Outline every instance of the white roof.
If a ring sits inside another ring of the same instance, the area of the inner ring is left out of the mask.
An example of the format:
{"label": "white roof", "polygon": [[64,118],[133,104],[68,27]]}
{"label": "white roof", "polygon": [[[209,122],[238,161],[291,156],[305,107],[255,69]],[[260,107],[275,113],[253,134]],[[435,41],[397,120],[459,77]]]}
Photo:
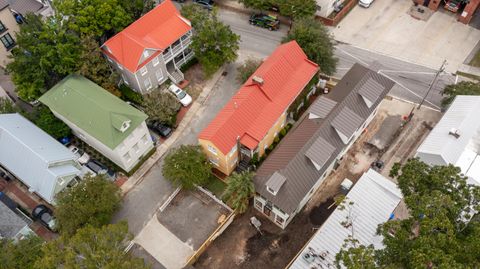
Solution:
{"label": "white roof", "polygon": [[[366,245],[373,244],[376,249],[383,248],[382,240],[381,236],[376,235],[378,225],[387,221],[394,210],[402,199],[402,195],[396,184],[371,169],[363,175],[346,196],[349,202],[353,202],[351,212],[353,220],[353,226],[355,230],[355,239],[358,239],[361,244]],[[344,227],[341,223],[346,221],[349,210],[347,208],[343,210],[337,208],[315,234],[304,248],[295,259],[290,268],[295,269],[328,268],[334,268],[336,255],[341,249],[345,239],[351,234],[351,229]],[[318,255],[325,253],[325,260],[317,258],[311,263],[307,262],[303,257],[304,254],[312,251]]]}
{"label": "white roof", "polygon": [[[470,177],[476,177],[476,179],[471,178],[470,181],[480,181],[480,163],[479,159],[480,147],[480,122],[479,118],[480,112],[480,96],[457,96],[447,111],[418,149],[416,155],[423,160],[428,162],[428,160],[422,158],[422,154],[430,154],[438,156],[447,164],[452,164],[461,168],[462,173]],[[448,133],[453,130],[457,130],[460,137],[456,138]]]}
{"label": "white roof", "polygon": [[19,114],[0,114],[0,164],[14,175],[30,188],[30,190],[35,192],[48,202],[52,202],[58,177],[62,176],[77,175],[81,172],[77,169],[75,162],[76,158],[73,153],[50,136]]}

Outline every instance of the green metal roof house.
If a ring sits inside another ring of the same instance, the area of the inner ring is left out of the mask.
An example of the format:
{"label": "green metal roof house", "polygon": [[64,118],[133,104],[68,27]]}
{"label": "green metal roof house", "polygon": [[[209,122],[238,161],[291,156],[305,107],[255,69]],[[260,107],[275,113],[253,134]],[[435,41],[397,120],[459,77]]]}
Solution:
{"label": "green metal roof house", "polygon": [[74,134],[101,153],[127,172],[154,146],[145,123],[147,115],[133,107],[81,75],[70,75],[57,84],[38,100],[49,107],[55,116],[64,122],[72,129]]}

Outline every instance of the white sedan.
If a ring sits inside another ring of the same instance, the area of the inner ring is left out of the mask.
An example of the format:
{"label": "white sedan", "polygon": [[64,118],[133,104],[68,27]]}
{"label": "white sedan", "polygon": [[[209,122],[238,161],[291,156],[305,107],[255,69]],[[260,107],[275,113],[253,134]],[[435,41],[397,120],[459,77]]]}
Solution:
{"label": "white sedan", "polygon": [[169,87],[169,91],[173,93],[183,106],[185,106],[185,107],[191,104],[192,100],[191,96],[174,84],[173,84]]}
{"label": "white sedan", "polygon": [[370,6],[373,2],[375,0],[359,0],[358,4],[363,7],[367,8],[370,7]]}

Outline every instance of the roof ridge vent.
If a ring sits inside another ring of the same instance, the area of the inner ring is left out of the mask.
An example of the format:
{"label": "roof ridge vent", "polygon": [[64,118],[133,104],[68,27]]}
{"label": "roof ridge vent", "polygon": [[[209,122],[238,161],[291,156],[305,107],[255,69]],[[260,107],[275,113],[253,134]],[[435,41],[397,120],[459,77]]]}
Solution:
{"label": "roof ridge vent", "polygon": [[460,137],[460,133],[458,129],[454,128],[452,128],[451,130],[450,128],[449,135],[450,135],[456,138],[457,139]]}
{"label": "roof ridge vent", "polygon": [[252,83],[261,86],[265,83],[264,82],[263,78],[259,77],[261,76],[256,76],[256,75],[252,77]]}

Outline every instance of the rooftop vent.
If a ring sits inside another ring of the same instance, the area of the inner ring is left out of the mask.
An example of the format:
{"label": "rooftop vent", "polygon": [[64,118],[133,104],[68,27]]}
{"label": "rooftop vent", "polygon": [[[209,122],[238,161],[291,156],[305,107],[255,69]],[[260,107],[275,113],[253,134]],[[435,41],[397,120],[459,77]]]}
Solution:
{"label": "rooftop vent", "polygon": [[460,134],[458,129],[453,128],[449,131],[449,135],[451,135],[455,137],[457,140],[460,136]]}
{"label": "rooftop vent", "polygon": [[263,78],[262,78],[258,76],[253,76],[252,80],[253,82],[253,84],[257,84],[261,86],[262,84],[263,86],[264,82]]}

